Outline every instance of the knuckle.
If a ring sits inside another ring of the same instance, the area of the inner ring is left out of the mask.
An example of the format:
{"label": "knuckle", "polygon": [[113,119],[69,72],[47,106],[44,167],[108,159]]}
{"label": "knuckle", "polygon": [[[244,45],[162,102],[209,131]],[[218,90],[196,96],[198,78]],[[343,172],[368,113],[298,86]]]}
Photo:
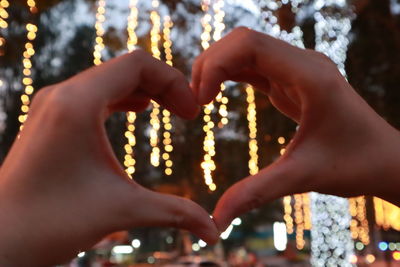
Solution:
{"label": "knuckle", "polygon": [[321,52],[309,49],[307,49],[306,52],[313,60],[316,63],[321,67],[327,68],[328,67],[336,67],[335,63],[331,60],[328,56]]}
{"label": "knuckle", "polygon": [[240,39],[252,42],[256,39],[257,39],[259,34],[255,31],[243,26],[239,26],[241,27],[238,27],[233,30],[233,34],[237,35]]}
{"label": "knuckle", "polygon": [[32,103],[32,105],[37,105],[43,101],[48,95],[53,88],[49,86],[50,87],[45,87],[41,89],[38,91],[37,92],[33,98]]}
{"label": "knuckle", "polygon": [[32,100],[29,113],[30,115],[35,114],[36,114],[38,110],[42,107],[51,91],[53,90],[53,87],[51,86],[47,87],[45,87],[36,92]]}
{"label": "knuckle", "polygon": [[336,65],[328,56],[323,53],[313,50],[308,49],[306,52],[314,66],[312,75],[315,75],[315,73],[318,73],[318,82],[324,84],[333,84],[337,83],[338,79],[341,75]]}
{"label": "knuckle", "polygon": [[46,95],[45,99],[42,104],[46,110],[49,115],[57,120],[61,118],[65,122],[70,122],[75,119],[79,119],[79,113],[78,115],[79,110],[76,106],[74,100],[74,96],[68,92],[71,88],[67,85],[60,85],[54,88]]}
{"label": "knuckle", "polygon": [[141,58],[147,57],[150,55],[147,52],[142,49],[137,49],[131,52],[130,53],[131,56]]}
{"label": "knuckle", "polygon": [[236,34],[248,34],[252,31],[248,28],[243,26],[238,26],[240,27],[237,27],[232,31]]}
{"label": "knuckle", "polygon": [[145,50],[141,49],[136,49],[128,54],[128,56],[132,57],[132,60],[136,62],[141,62],[139,63],[143,64],[151,60],[155,61],[156,59],[147,52]]}

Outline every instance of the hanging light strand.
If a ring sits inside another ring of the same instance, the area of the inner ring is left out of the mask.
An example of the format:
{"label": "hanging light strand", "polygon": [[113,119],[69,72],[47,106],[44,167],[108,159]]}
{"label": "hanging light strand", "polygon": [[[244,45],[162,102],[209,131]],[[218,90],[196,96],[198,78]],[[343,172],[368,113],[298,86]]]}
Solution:
{"label": "hanging light strand", "polygon": [[289,234],[293,234],[294,232],[294,227],[292,215],[292,208],[291,204],[292,200],[292,196],[286,196],[283,198],[284,214],[284,220],[286,225],[287,233]]}
{"label": "hanging light strand", "polygon": [[304,234],[304,222],[303,203],[303,199],[302,194],[295,194],[294,197],[295,202],[294,205],[294,211],[296,227],[296,245],[297,249],[301,250],[303,249],[305,245]]}
{"label": "hanging light strand", "polygon": [[[35,53],[34,46],[33,44],[36,38],[38,29],[34,23],[26,23],[27,36],[26,34],[27,40],[24,47],[25,49],[23,53],[23,68],[24,66],[23,73],[22,83],[24,86],[24,92],[21,96],[21,114],[18,118],[20,123],[20,130],[22,130],[24,124],[27,119],[29,110],[29,106],[31,102],[31,98],[34,91],[32,76],[32,60],[31,60]],[[27,2],[31,15],[37,12],[36,2],[32,0],[28,0]]]}
{"label": "hanging light strand", "polygon": [[247,96],[246,98],[248,105],[247,112],[247,116],[249,132],[249,140],[248,144],[249,148],[249,154],[250,158],[248,163],[249,171],[250,175],[254,175],[259,172],[258,161],[258,154],[257,131],[256,108],[255,99],[255,95],[253,87],[247,85],[246,92]]}
{"label": "hanging light strand", "polygon": [[[126,112],[127,123],[126,121],[126,128],[125,137],[127,138],[127,142],[124,147],[125,151],[124,164],[126,172],[131,179],[136,170],[135,168],[136,162],[134,155],[134,148],[136,144],[135,127],[135,122],[137,117],[135,112]],[[135,51],[138,39],[136,33],[136,29],[138,25],[138,17],[137,0],[130,0],[129,6],[130,8],[130,15],[128,16],[127,29],[128,34],[127,45],[128,51],[130,52]]]}
{"label": "hanging light strand", "polygon": [[303,193],[302,196],[303,200],[303,204],[304,222],[304,230],[311,230],[312,225],[311,216],[311,206],[310,197],[310,193]]}
{"label": "hanging light strand", "polygon": [[[171,113],[166,109],[162,110],[163,119],[162,117],[163,127],[163,139],[164,151],[162,157],[165,162],[165,166],[164,173],[167,175],[171,175],[173,172],[172,165],[173,167],[173,162],[170,154],[173,150],[172,140],[171,135],[172,124],[171,123]],[[163,33],[165,58],[167,64],[173,67],[172,42],[170,37],[171,29],[173,24],[169,15],[164,17]]]}
{"label": "hanging light strand", "polygon": [[368,245],[370,242],[369,231],[369,227],[366,212],[366,201],[365,196],[361,196],[356,198],[357,204],[357,218],[360,223],[360,227],[359,225],[358,230],[359,239],[364,245]]}
{"label": "hanging light strand", "polygon": [[[159,139],[160,121],[159,117],[161,112],[160,111],[160,105],[154,101],[152,101],[153,108],[150,114],[150,123],[151,127],[150,134],[150,140],[151,150],[150,161],[153,166],[157,168],[160,164],[160,154]],[[159,1],[157,0],[152,0],[152,5],[153,9],[150,14],[150,18],[152,23],[151,36],[151,50],[152,54],[155,58],[160,59],[161,53],[159,47],[159,43],[161,39],[160,33],[161,31],[161,19],[158,13]]]}
{"label": "hanging light strand", "polygon": [[386,201],[376,197],[373,198],[375,213],[375,220],[377,225],[385,230],[393,229],[397,231],[400,231],[400,208]]}
{"label": "hanging light strand", "polygon": [[[7,18],[8,20],[9,15],[7,11],[7,9],[9,6],[9,2],[6,0],[0,0],[0,28],[4,30],[6,30],[8,27]],[[3,56],[4,54],[4,48],[6,43],[6,39],[4,38],[5,37],[0,35],[0,56]],[[4,83],[1,77],[0,78],[0,88],[2,87]]]}
{"label": "hanging light strand", "polygon": [[[9,15],[7,11],[7,9],[9,6],[9,2],[6,0],[0,0],[0,28],[5,29],[9,28],[8,27],[7,18],[8,20]],[[1,48],[1,43],[0,46]]]}
{"label": "hanging light strand", "polygon": [[[214,16],[214,20],[213,24],[214,28],[213,39],[215,42],[221,39],[223,30],[224,32],[225,26],[224,21],[225,13],[223,10],[224,4],[224,0],[215,0],[213,6]],[[226,88],[225,84],[221,84],[220,91],[216,98],[216,102],[219,103],[219,107],[218,112],[221,117],[219,127],[222,127],[228,123],[228,114],[227,105],[229,101],[228,97],[224,96],[223,93]]]}
{"label": "hanging light strand", "polygon": [[105,32],[103,25],[106,19],[105,15],[106,11],[106,1],[104,0],[98,0],[97,3],[96,17],[95,28],[96,32],[95,45],[93,55],[94,59],[93,62],[96,66],[101,64],[102,62],[102,52],[105,48],[103,36],[104,36]]}
{"label": "hanging light strand", "polygon": [[[201,163],[201,167],[203,170],[204,180],[210,191],[215,191],[217,187],[213,180],[212,173],[216,168],[215,162],[213,159],[216,153],[215,148],[215,139],[213,130],[215,125],[211,118],[213,109],[214,109],[214,105],[212,102],[204,107],[204,113],[203,120],[205,124],[203,127],[203,129],[205,136],[203,143],[203,147],[204,153],[203,160]],[[211,23],[212,17],[210,13],[210,0],[203,0],[201,5],[204,15],[201,21],[203,29],[201,36],[201,44],[203,49],[206,50],[210,45],[211,36],[212,28]]]}

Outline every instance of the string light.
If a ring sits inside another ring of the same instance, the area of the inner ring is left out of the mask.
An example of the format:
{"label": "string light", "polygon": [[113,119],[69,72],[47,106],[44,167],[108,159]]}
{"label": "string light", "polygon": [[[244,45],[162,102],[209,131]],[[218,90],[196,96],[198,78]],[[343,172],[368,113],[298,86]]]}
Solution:
{"label": "string light", "polygon": [[303,249],[305,245],[304,236],[304,226],[303,205],[303,198],[301,194],[295,194],[294,197],[295,202],[294,204],[294,208],[295,212],[294,213],[295,217],[296,229],[296,245],[297,249],[301,250]]}
{"label": "string light", "polygon": [[[27,119],[29,110],[29,106],[31,101],[31,97],[34,91],[32,76],[32,62],[31,60],[35,53],[33,42],[35,41],[37,34],[38,29],[36,25],[32,23],[27,23],[26,26],[27,33],[26,38],[27,36],[27,41],[24,47],[25,49],[23,53],[23,67],[24,65],[22,82],[25,88],[24,92],[21,96],[21,115],[19,115],[18,119],[21,124],[19,129],[22,130],[24,124]],[[36,2],[32,0],[28,0],[27,4],[30,10],[31,14],[37,13]]]}
{"label": "string light", "polygon": [[291,207],[292,197],[290,196],[286,196],[283,198],[284,212],[284,219],[286,226],[287,232],[288,234],[292,234],[294,231],[294,227],[292,215],[292,205]]}
{"label": "string light", "polygon": [[[213,5],[214,17],[214,22],[213,24],[214,28],[213,39],[215,42],[221,39],[223,30],[225,29],[224,19],[225,13],[223,10],[224,4],[224,0],[215,0]],[[219,125],[220,129],[221,128],[228,123],[228,114],[227,105],[229,101],[228,97],[224,96],[223,94],[226,88],[225,84],[221,84],[220,91],[216,97],[216,101],[219,105],[218,113],[221,117]]]}
{"label": "string light", "polygon": [[400,208],[388,202],[376,197],[373,198],[375,213],[375,220],[377,225],[381,227],[385,230],[393,229],[397,231],[400,231]]}
{"label": "string light", "polygon": [[[173,164],[170,154],[173,150],[171,135],[172,124],[171,123],[171,114],[168,110],[164,109],[162,112],[163,116],[162,120],[163,124],[163,136],[164,152],[162,157],[165,162],[165,169],[164,171],[166,175],[171,175],[173,172],[172,168]],[[173,61],[172,51],[171,46],[172,48],[172,42],[170,36],[171,29],[173,24],[169,16],[164,16],[164,24],[163,33],[165,58],[168,65],[173,66]]]}
{"label": "string light", "polygon": [[[203,147],[204,153],[203,160],[201,163],[201,167],[203,170],[204,180],[210,191],[215,191],[217,187],[213,181],[212,172],[217,168],[213,159],[216,153],[215,148],[215,139],[213,130],[215,125],[211,118],[214,107],[213,101],[204,107],[204,113],[203,120],[205,124],[203,127],[203,129],[205,136],[203,143]],[[203,29],[201,36],[201,44],[203,49],[206,50],[210,45],[211,36],[212,28],[211,23],[212,17],[210,13],[210,0],[202,0],[201,5],[202,11],[204,12],[204,16],[202,17],[201,22]]]}
{"label": "string light", "polygon": [[202,28],[203,26],[203,31],[201,35],[201,44],[203,49],[206,50],[210,45],[211,35],[212,29],[211,22],[212,18],[210,12],[210,0],[202,0],[201,6],[202,10],[204,13],[204,15],[201,20]]}
{"label": "string light", "polygon": [[106,1],[104,0],[98,0],[97,3],[96,19],[95,28],[96,32],[95,45],[93,55],[94,59],[93,62],[96,66],[101,64],[102,62],[102,52],[105,48],[103,36],[104,36],[105,32],[103,25],[105,21],[106,5]]}
{"label": "string light", "polygon": [[360,223],[360,225],[358,228],[358,235],[360,240],[364,245],[368,245],[370,242],[369,231],[369,227],[367,218],[366,213],[366,203],[365,196],[361,196],[356,198],[357,206],[357,218]]}
{"label": "string light", "polygon": [[258,161],[258,154],[257,133],[256,107],[254,90],[251,86],[247,86],[246,90],[247,98],[246,98],[248,105],[247,112],[247,116],[249,132],[249,144],[248,142],[249,150],[249,154],[250,158],[248,163],[249,171],[250,175],[254,175],[259,172]]}
{"label": "string light", "polygon": [[[136,162],[133,149],[136,144],[135,127],[135,122],[137,117],[135,112],[130,112],[125,113],[127,119],[126,126],[127,128],[125,134],[126,139],[127,137],[127,142],[124,147],[125,151],[124,164],[126,172],[131,179],[136,170],[135,168]],[[138,39],[136,34],[136,30],[138,23],[138,17],[137,0],[130,0],[129,6],[130,8],[130,15],[128,16],[127,31],[128,32],[127,47],[129,52],[134,51],[136,47]]]}
{"label": "string light", "polygon": [[349,199],[349,206],[350,214],[352,218],[350,225],[351,235],[353,239],[357,239],[361,241],[364,245],[368,245],[370,242],[368,221],[366,217],[366,205],[364,196],[358,197]]}
{"label": "string light", "polygon": [[[6,122],[7,114],[6,114],[4,106],[5,106],[5,101],[3,95],[5,92],[4,88],[5,82],[3,79],[3,74],[1,70],[0,77],[0,93],[1,97],[0,104],[0,133],[1,133],[5,130],[6,126]],[[7,30],[8,26],[7,20],[9,17],[9,15],[7,11],[7,8],[9,8],[9,2],[6,0],[0,0],[0,29],[4,29],[4,33]],[[5,55],[5,52],[6,38],[0,34],[0,59],[1,61],[1,57]]]}
{"label": "string light", "polygon": [[[160,164],[160,149],[158,145],[159,143],[159,139],[160,121],[159,117],[160,113],[160,105],[154,101],[152,101],[153,107],[150,116],[150,123],[151,127],[150,134],[150,144],[152,148],[150,157],[150,161],[153,166],[158,167]],[[161,39],[160,33],[161,29],[161,19],[158,13],[159,1],[157,0],[152,0],[152,5],[153,9],[151,12],[150,17],[152,24],[152,28],[150,33],[151,35],[151,50],[152,54],[155,58],[160,59],[161,53],[159,47],[159,43]]]}
{"label": "string light", "polygon": [[173,22],[172,22],[170,17],[165,15],[164,20],[163,36],[164,40],[164,50],[165,54],[166,62],[168,65],[173,66],[173,61],[172,63],[173,58],[172,51],[172,41],[170,37],[171,29],[173,25]]}
{"label": "string light", "polygon": [[[0,28],[5,30],[6,28],[7,30],[8,26],[7,20],[9,16],[7,9],[9,6],[9,2],[6,0],[0,0]],[[0,34],[0,56],[2,56],[4,55],[3,50],[6,43],[6,39],[2,36]],[[3,84],[3,82],[0,77],[0,88]]]}
{"label": "string light", "polygon": [[312,226],[311,215],[311,208],[310,193],[303,193],[302,196],[303,200],[303,204],[304,222],[304,229],[307,230],[311,230]]}
{"label": "string light", "polygon": [[[8,27],[7,18],[8,20],[9,15],[7,11],[7,9],[9,6],[9,2],[6,0],[1,0],[0,3],[0,28],[5,29],[9,28]],[[0,43],[0,47],[1,49],[1,45]]]}
{"label": "string light", "polygon": [[129,52],[130,52],[136,49],[136,47],[138,40],[136,33],[136,29],[138,25],[138,13],[137,4],[138,0],[130,0],[129,6],[130,8],[130,14],[128,17],[127,30],[128,34],[127,47]]}

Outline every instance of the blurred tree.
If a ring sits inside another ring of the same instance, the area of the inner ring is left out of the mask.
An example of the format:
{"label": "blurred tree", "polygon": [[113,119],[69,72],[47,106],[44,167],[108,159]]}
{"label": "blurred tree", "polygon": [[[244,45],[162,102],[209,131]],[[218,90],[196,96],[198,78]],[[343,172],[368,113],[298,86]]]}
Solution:
{"label": "blurred tree", "polygon": [[[7,87],[4,95],[7,127],[0,140],[0,159],[4,159],[17,133],[19,126],[17,118],[19,114],[21,87],[22,53],[25,40],[25,22],[32,20],[38,25],[39,33],[34,45],[37,53],[33,59],[34,67],[34,87],[40,88],[66,79],[92,65],[93,41],[95,37],[94,20],[86,19],[75,21],[78,9],[95,10],[95,0],[62,0],[38,1],[38,11],[33,17],[28,13],[24,0],[12,0],[10,10],[10,27],[2,34],[8,40],[5,51],[5,55],[0,62],[0,68],[4,70]],[[134,176],[139,183],[162,192],[179,194],[193,199],[211,211],[219,197],[230,185],[248,175],[247,163],[249,158],[247,144],[246,100],[239,86],[230,86],[226,92],[230,98],[231,122],[223,129],[216,129],[217,145],[215,180],[219,188],[212,195],[204,184],[200,163],[202,159],[203,143],[202,118],[187,122],[173,116],[173,137],[174,151],[171,156],[175,164],[173,175],[165,177],[160,167],[156,169],[150,166],[149,161],[148,127],[149,113],[145,112],[139,116],[137,123],[137,145],[135,149],[137,171]],[[349,48],[346,65],[349,81],[366,99],[373,107],[393,125],[400,128],[400,92],[398,88],[400,81],[400,36],[399,31],[400,15],[392,12],[390,0],[356,0],[355,4],[358,17],[353,22],[352,42]],[[161,0],[163,13],[170,13],[175,26],[172,32],[173,43],[174,66],[189,77],[192,60],[200,51],[199,35],[201,30],[200,20],[202,13],[197,0]],[[279,156],[280,146],[277,142],[277,137],[282,136],[289,140],[294,134],[296,125],[274,109],[264,95],[257,95],[257,112],[260,167],[268,165]],[[105,54],[108,59],[125,51],[126,32],[115,20],[126,20],[127,10],[126,12],[107,21],[105,40],[107,48]],[[281,203],[277,201],[244,216],[242,229],[247,232],[253,231],[255,226],[282,219]],[[125,115],[120,113],[111,117],[106,123],[111,143],[119,160],[123,161],[125,138]],[[259,18],[248,10],[240,6],[227,6],[225,19],[228,29],[244,24],[259,29]],[[150,45],[149,26],[150,1],[140,1],[139,45],[148,50]],[[306,47],[314,48],[314,21],[312,12],[301,21]],[[287,7],[279,12],[279,23],[285,28],[291,29],[294,19]],[[116,12],[119,1],[108,1],[111,11]]]}

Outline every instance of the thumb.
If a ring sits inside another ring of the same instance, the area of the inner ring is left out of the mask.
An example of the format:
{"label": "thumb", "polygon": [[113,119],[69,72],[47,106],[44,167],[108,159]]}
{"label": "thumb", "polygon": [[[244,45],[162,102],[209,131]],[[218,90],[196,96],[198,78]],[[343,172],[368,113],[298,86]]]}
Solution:
{"label": "thumb", "polygon": [[137,200],[135,204],[131,203],[131,210],[133,206],[133,215],[130,220],[128,227],[149,226],[173,227],[187,230],[193,233],[206,242],[212,244],[216,243],[219,238],[219,234],[215,224],[208,213],[202,207],[190,200],[180,197],[154,192],[141,187],[139,194],[135,194]]}
{"label": "thumb", "polygon": [[287,157],[283,156],[280,160],[266,168],[265,168],[255,175],[246,178],[235,184],[228,189],[219,200],[213,213],[213,217],[218,229],[222,232],[228,227],[232,220],[242,214],[259,207],[265,203],[281,197],[299,192],[307,191],[305,184],[300,182],[303,175],[301,169],[297,168],[295,161]]}

